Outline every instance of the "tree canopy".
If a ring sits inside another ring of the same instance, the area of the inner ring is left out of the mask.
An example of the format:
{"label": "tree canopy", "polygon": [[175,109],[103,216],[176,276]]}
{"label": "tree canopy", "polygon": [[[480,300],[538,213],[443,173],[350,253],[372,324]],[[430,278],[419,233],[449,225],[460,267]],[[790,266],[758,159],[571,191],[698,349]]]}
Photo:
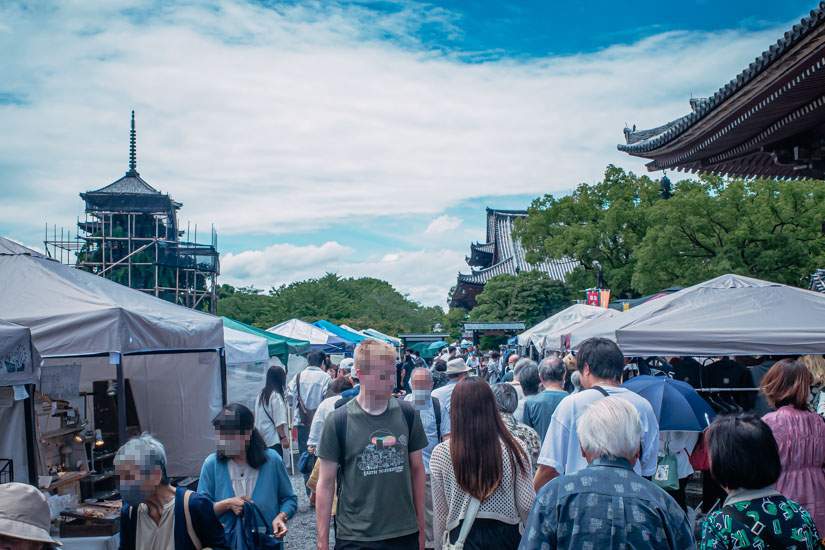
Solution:
{"label": "tree canopy", "polygon": [[714,176],[701,176],[696,180],[682,180],[675,184],[672,197],[666,200],[659,197],[659,183],[645,176],[638,176],[611,165],[606,168],[604,180],[594,185],[581,184],[571,195],[559,198],[549,195],[535,199],[528,210],[527,218],[516,221],[516,233],[527,250],[528,261],[567,257],[579,260],[581,264],[566,281],[576,292],[594,286],[593,261],[599,261],[604,267],[604,281],[615,297],[635,297],[675,285],[687,286],[726,273],[733,273],[800,286],[815,269],[825,264],[825,242],[823,235],[825,216],[825,190],[821,182],[725,179]]}
{"label": "tree canopy", "polygon": [[503,274],[491,278],[476,299],[478,304],[469,314],[469,320],[477,322],[522,321],[529,327],[563,309],[571,303],[571,289],[562,282],[550,278],[546,273],[538,271],[521,271],[517,275]]}
{"label": "tree canopy", "polygon": [[343,278],[329,272],[324,277],[297,282],[270,289],[269,293],[250,287],[234,288],[229,285],[221,285],[219,290],[218,313],[225,316],[265,329],[292,318],[297,318],[310,322],[325,319],[337,324],[346,324],[355,328],[372,328],[391,335],[406,332],[430,332],[435,324],[442,321],[443,311],[438,307],[424,307],[401,294],[385,281],[373,278]]}

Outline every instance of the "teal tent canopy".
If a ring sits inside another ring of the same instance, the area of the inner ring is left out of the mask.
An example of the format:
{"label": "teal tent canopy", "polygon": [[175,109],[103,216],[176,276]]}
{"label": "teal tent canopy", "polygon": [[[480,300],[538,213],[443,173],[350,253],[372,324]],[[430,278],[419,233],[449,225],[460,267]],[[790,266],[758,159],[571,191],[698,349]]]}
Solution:
{"label": "teal tent canopy", "polygon": [[306,341],[290,338],[269,332],[227,317],[222,317],[224,326],[237,330],[265,338],[268,342],[268,348],[270,357],[278,357],[282,364],[286,366],[289,354],[300,354],[307,353],[310,349],[310,343]]}
{"label": "teal tent canopy", "polygon": [[334,324],[326,320],[320,320],[313,323],[316,326],[341,338],[356,344],[364,340],[368,339],[368,337],[362,335],[345,329]]}

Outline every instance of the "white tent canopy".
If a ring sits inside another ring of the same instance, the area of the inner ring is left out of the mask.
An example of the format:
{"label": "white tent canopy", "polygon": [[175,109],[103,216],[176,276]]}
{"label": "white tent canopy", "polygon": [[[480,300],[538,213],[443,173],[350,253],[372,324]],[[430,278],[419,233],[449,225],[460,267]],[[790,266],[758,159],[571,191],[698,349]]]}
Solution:
{"label": "white tent canopy", "polygon": [[265,363],[269,362],[268,342],[265,338],[240,331],[224,326],[224,339],[226,348],[226,361],[227,365],[232,365],[252,363]]}
{"label": "white tent canopy", "polygon": [[295,339],[309,341],[311,345],[325,345],[333,335],[321,328],[309,323],[296,319],[292,319],[267,329],[268,332]]}
{"label": "white tent canopy", "polygon": [[155,433],[167,447],[170,475],[198,475],[204,457],[214,449],[214,432],[210,421],[222,407],[220,355],[224,346],[223,324],[220,318],[172,304],[89,273],[45,258],[17,252],[0,252],[0,318],[30,328],[35,346],[46,359],[47,366],[81,365],[81,391],[92,391],[92,381],[115,379],[117,371],[108,354],[119,354],[125,379],[129,379],[142,429]]}
{"label": "white tent canopy", "polygon": [[597,307],[603,313],[587,318],[568,326],[562,327],[549,333],[544,335],[540,343],[539,349],[550,351],[561,351],[567,348],[563,342],[567,334],[589,324],[614,317],[622,313],[616,309]]}
{"label": "white tent canopy", "polygon": [[569,307],[539,323],[530,329],[518,335],[518,346],[527,346],[531,344],[540,350],[543,341],[546,336],[554,334],[558,335],[556,339],[560,341],[560,336],[563,332],[565,328],[569,327],[584,320],[607,315],[611,315],[606,308],[597,307],[583,304],[575,304]]}
{"label": "white tent canopy", "polygon": [[623,324],[616,331],[617,341],[623,352],[630,356],[675,355],[713,356],[722,355],[775,355],[820,354],[825,352],[825,294],[737,275],[727,274],[685,289],[672,295],[649,302],[656,308]]}
{"label": "white tent canopy", "polygon": [[596,318],[589,321],[572,327],[567,331],[570,336],[568,347],[573,350],[578,350],[582,342],[589,338],[598,337],[616,341],[616,330],[636,320],[649,315],[680,295],[684,290],[652,299],[647,302],[611,317]]}

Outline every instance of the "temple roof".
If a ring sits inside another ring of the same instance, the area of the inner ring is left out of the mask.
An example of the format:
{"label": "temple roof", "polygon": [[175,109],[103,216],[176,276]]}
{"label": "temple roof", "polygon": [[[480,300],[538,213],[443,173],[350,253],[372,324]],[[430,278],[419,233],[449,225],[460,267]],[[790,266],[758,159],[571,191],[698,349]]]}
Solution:
{"label": "temple roof", "polygon": [[[636,130],[635,126],[624,130],[626,143],[618,145],[618,149],[629,154],[654,159],[647,167],[652,171],[669,168],[736,175],[758,175],[793,178],[818,176],[812,161],[820,160],[816,154],[807,158],[794,157],[790,163],[785,150],[799,145],[807,148],[810,141],[821,138],[821,126],[825,116],[825,99],[821,93],[825,80],[825,1],[818,6],[734,78],[710,97],[690,99],[691,113],[650,130]],[[802,135],[803,143],[792,140]]]}
{"label": "temple roof", "polygon": [[160,195],[161,193],[148,184],[138,175],[129,175],[127,174],[116,181],[104,187],[97,190],[88,192],[89,193],[128,194],[153,194]]}
{"label": "temple roof", "polygon": [[566,277],[578,264],[576,260],[566,259],[545,261],[538,264],[529,264],[525,258],[525,251],[520,242],[513,235],[515,219],[526,217],[528,212],[521,210],[499,210],[487,208],[487,243],[471,245],[471,249],[479,250],[493,255],[495,263],[482,269],[472,270],[470,274],[458,274],[458,284],[483,285],[493,277],[504,273],[515,275],[521,271],[527,271],[536,270],[545,272],[553,279],[564,281]]}

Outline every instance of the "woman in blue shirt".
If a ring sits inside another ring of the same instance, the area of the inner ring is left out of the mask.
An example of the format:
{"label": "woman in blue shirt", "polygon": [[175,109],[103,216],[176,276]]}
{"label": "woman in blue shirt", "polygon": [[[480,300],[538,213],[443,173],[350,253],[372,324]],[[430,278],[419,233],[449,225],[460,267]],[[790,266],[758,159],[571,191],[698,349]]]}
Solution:
{"label": "woman in blue shirt", "polygon": [[198,491],[214,502],[215,512],[228,533],[232,532],[246,502],[253,502],[271,525],[275,538],[282,539],[287,533],[287,520],[294,516],[297,509],[297,498],[291,486],[283,460],[277,452],[267,448],[263,438],[254,426],[254,415],[248,408],[240,404],[234,403],[226,406],[212,421],[216,431],[217,452],[209,455],[203,464]]}

